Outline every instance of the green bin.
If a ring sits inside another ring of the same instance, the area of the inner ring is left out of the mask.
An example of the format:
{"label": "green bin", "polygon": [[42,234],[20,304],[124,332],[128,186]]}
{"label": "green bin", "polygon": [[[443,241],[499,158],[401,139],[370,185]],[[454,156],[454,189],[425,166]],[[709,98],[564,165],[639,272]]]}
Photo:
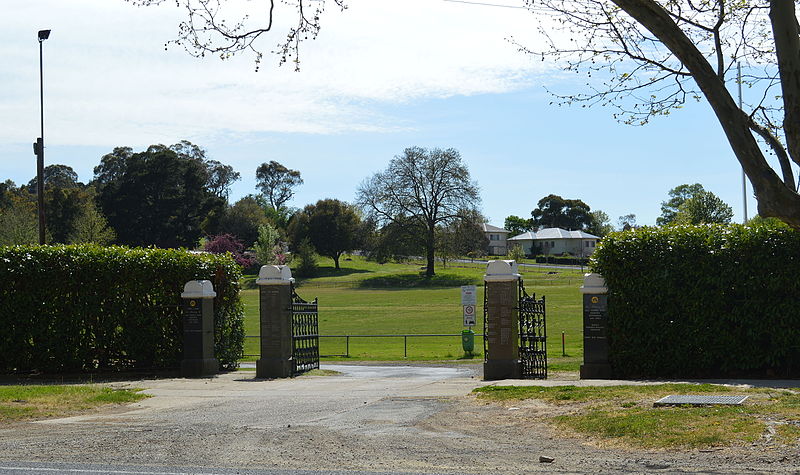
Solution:
{"label": "green bin", "polygon": [[466,354],[472,354],[474,350],[474,346],[475,332],[471,329],[462,330],[462,345],[463,349]]}

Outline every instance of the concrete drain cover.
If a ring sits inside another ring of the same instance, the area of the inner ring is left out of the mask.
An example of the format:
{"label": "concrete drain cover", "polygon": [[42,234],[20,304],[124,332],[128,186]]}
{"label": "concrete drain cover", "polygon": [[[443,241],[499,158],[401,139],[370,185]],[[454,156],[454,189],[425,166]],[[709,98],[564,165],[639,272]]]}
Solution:
{"label": "concrete drain cover", "polygon": [[669,395],[655,402],[653,406],[694,405],[692,406],[715,405],[740,405],[750,396],[730,396],[708,395]]}

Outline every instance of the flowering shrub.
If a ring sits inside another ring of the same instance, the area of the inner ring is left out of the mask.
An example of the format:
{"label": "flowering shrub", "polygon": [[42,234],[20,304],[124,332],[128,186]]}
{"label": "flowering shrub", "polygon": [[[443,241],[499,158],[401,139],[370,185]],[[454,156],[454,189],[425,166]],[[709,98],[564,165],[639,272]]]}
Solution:
{"label": "flowering shrub", "polygon": [[223,254],[230,252],[237,263],[244,268],[249,268],[255,264],[255,259],[244,255],[244,244],[237,238],[230,234],[222,234],[210,237],[204,245],[203,250],[214,254]]}

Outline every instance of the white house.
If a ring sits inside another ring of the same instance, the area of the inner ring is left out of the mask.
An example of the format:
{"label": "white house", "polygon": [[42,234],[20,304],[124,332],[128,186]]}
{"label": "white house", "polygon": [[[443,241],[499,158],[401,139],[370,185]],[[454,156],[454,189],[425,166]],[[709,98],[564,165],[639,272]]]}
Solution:
{"label": "white house", "polygon": [[486,236],[489,241],[487,252],[490,255],[506,255],[508,251],[507,239],[510,232],[508,230],[487,224],[483,223],[481,227]]}
{"label": "white house", "polygon": [[520,245],[526,255],[536,254],[553,255],[562,255],[567,254],[579,257],[587,257],[594,252],[597,242],[600,238],[582,231],[570,231],[559,228],[545,228],[535,232],[530,231],[507,239],[508,246]]}

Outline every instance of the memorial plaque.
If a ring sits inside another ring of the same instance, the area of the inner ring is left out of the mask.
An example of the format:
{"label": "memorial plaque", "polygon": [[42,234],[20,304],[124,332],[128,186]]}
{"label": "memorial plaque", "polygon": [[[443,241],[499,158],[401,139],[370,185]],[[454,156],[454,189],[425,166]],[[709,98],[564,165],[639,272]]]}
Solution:
{"label": "memorial plaque", "polygon": [[587,294],[583,296],[584,304],[584,362],[589,363],[608,363],[608,355],[609,349],[607,335],[607,295],[597,295]]}
{"label": "memorial plaque", "polygon": [[485,289],[486,295],[486,337],[487,341],[486,360],[484,367],[484,378],[488,380],[518,378],[520,373],[518,334],[518,278],[507,281],[487,281]]}

